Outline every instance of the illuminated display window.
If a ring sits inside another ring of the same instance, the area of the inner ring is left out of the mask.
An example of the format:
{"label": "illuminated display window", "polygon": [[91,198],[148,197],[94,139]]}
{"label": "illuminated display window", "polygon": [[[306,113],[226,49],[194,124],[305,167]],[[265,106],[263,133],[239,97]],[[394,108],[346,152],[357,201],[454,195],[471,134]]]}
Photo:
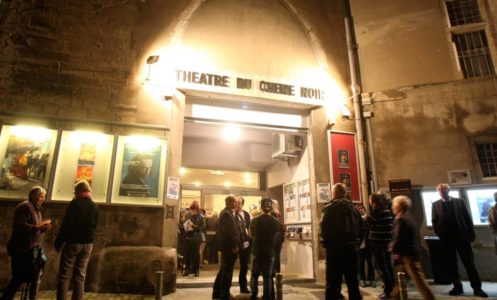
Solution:
{"label": "illuminated display window", "polygon": [[495,203],[493,195],[497,190],[497,188],[492,188],[488,189],[468,189],[467,194],[470,207],[471,214],[474,225],[484,225],[488,224],[488,216],[489,210]]}
{"label": "illuminated display window", "polygon": [[114,174],[113,190],[111,202],[123,204],[158,205],[162,205],[167,152],[167,141],[159,138],[142,136],[119,136]]}
{"label": "illuminated display window", "polygon": [[62,135],[55,176],[52,196],[52,200],[71,200],[73,197],[73,187],[76,182],[83,179],[87,180],[90,184],[92,188],[92,199],[96,202],[105,203],[107,197],[114,136],[94,132],[72,131],[64,131]]}
{"label": "illuminated display window", "polygon": [[[427,226],[431,227],[432,225],[431,219],[432,217],[432,203],[440,199],[440,197],[437,191],[423,191],[425,192],[421,192],[423,203],[423,207],[424,209],[426,222]],[[460,192],[457,190],[450,190],[449,194],[451,197],[458,198],[460,197]]]}
{"label": "illuminated display window", "polygon": [[26,199],[31,188],[35,186],[42,186],[46,189],[48,187],[49,177],[57,133],[57,131],[39,127],[23,126],[11,126],[3,125],[0,137],[0,197],[5,198],[22,198]]}
{"label": "illuminated display window", "polygon": [[206,186],[223,186],[226,188],[240,188],[259,189],[259,172],[244,172],[220,170],[201,169],[191,168],[181,168],[180,172],[182,184],[189,184],[197,187]]}

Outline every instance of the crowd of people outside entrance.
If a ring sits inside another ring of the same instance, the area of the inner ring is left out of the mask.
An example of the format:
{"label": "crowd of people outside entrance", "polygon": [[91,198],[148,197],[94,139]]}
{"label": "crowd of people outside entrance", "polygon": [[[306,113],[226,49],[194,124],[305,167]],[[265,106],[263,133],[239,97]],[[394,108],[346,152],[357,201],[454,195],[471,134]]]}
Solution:
{"label": "crowd of people outside entrance", "polygon": [[[397,196],[390,202],[384,193],[372,194],[369,199],[370,209],[368,214],[361,205],[355,205],[349,200],[347,187],[340,182],[332,187],[331,201],[323,208],[320,226],[320,240],[326,251],[326,300],[345,299],[341,292],[341,285],[344,277],[347,285],[349,299],[353,300],[362,299],[360,288],[367,286],[364,268],[368,250],[373,258],[373,267],[380,275],[383,285],[383,292],[377,295],[377,299],[401,299],[396,272],[404,272],[412,280],[423,298],[428,300],[435,299],[434,295],[426,281],[420,262],[420,239],[418,226],[410,211],[412,203],[410,198],[403,195]],[[475,297],[488,298],[487,293],[483,291],[478,271],[475,266],[471,244],[475,239],[474,224],[463,200],[449,196],[450,186],[444,182],[436,187],[440,198],[432,204],[432,222],[435,233],[439,238],[449,261],[449,275],[454,287],[447,293],[453,297],[464,293],[458,270],[457,261],[458,254],[466,269]],[[495,235],[496,255],[497,253],[497,192],[494,196],[496,203],[489,210],[488,216],[490,228]]]}

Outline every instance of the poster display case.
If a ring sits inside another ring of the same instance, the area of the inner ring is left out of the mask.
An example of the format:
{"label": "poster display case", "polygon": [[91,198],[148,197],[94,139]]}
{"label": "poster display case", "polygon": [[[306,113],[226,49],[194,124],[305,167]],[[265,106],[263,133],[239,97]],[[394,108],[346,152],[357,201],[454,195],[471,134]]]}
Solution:
{"label": "poster display case", "polygon": [[470,189],[466,190],[468,200],[471,214],[474,225],[488,225],[488,216],[489,210],[495,203],[494,197],[494,193],[497,192],[497,188],[493,188],[477,189]]}
{"label": "poster display case", "polygon": [[111,203],[149,205],[162,205],[164,186],[164,181],[167,152],[167,141],[156,137],[140,136],[119,136],[115,161],[115,165],[113,187],[113,194]]}
{"label": "poster display case", "polygon": [[[426,225],[429,227],[433,226],[432,225],[431,219],[432,217],[432,203],[440,199],[440,197],[437,191],[423,191],[421,192],[422,198],[424,211],[425,215]],[[459,190],[450,190],[449,194],[451,197],[458,198],[460,197],[460,193]]]}
{"label": "poster display case", "polygon": [[73,197],[73,187],[76,182],[83,179],[88,181],[92,188],[92,199],[96,202],[104,203],[106,202],[113,148],[114,136],[95,132],[71,131],[63,131],[62,134],[55,175],[52,196],[52,200],[70,201]]}
{"label": "poster display case", "polygon": [[298,198],[297,183],[291,183],[283,185],[284,217],[285,224],[288,223],[298,222],[299,218],[298,209]]}
{"label": "poster display case", "polygon": [[311,222],[311,201],[310,186],[309,179],[303,179],[305,180],[298,181],[297,184],[298,188],[299,208],[299,221],[302,222]]}
{"label": "poster display case", "polygon": [[3,125],[1,129],[0,142],[0,197],[5,198],[26,199],[32,187],[37,186],[48,187],[51,168],[57,134],[58,131],[40,127],[24,126],[15,126]]}

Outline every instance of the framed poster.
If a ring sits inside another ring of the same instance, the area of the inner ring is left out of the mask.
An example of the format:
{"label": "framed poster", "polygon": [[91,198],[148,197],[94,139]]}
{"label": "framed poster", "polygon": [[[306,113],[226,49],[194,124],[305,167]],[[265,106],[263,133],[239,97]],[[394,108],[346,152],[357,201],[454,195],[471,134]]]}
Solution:
{"label": "framed poster", "polygon": [[180,181],[179,177],[168,177],[167,190],[167,197],[168,199],[179,200]]}
{"label": "framed poster", "polygon": [[451,185],[462,185],[471,184],[471,176],[469,170],[465,169],[466,170],[451,170],[447,172],[448,176],[448,183]]}
{"label": "framed poster", "polygon": [[26,198],[32,187],[37,186],[43,186],[47,189],[57,133],[57,131],[40,127],[24,126],[13,126],[3,125],[0,137],[0,196],[8,198]]}
{"label": "framed poster", "polygon": [[467,198],[469,203],[470,211],[474,225],[488,225],[488,220],[489,210],[495,203],[494,197],[494,193],[497,192],[497,188],[479,188],[477,189],[470,189],[466,190]]}
{"label": "framed poster", "polygon": [[358,166],[356,140],[355,133],[332,131],[328,131],[329,147],[329,154],[331,182],[333,184],[341,182],[347,186],[350,195],[353,202],[361,202],[360,187],[359,182],[360,182]]}
{"label": "framed poster", "polygon": [[295,183],[284,184],[283,187],[284,213],[284,219],[285,223],[299,222],[298,206],[297,192],[297,184]]}
{"label": "framed poster", "polygon": [[331,187],[330,183],[318,183],[316,184],[317,198],[317,202],[320,203],[326,203],[330,201],[331,199]]}
{"label": "framed poster", "polygon": [[107,201],[110,172],[114,140],[114,136],[99,132],[79,131],[63,131],[62,133],[59,151],[52,192],[52,200],[59,201],[70,201],[73,197],[73,187],[76,182],[84,179],[90,183],[92,190],[92,198],[95,202],[104,203]]}
{"label": "framed poster", "polygon": [[114,179],[112,203],[119,203],[149,205],[162,205],[165,176],[165,159],[167,156],[167,145],[166,140],[150,136],[120,136],[118,142]]}

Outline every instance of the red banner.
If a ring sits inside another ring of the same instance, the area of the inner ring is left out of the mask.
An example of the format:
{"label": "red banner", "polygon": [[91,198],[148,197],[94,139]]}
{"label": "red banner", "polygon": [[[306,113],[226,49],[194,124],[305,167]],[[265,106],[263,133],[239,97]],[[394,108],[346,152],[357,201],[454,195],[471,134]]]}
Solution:
{"label": "red banner", "polygon": [[358,167],[356,147],[355,134],[353,133],[334,132],[330,131],[329,136],[330,145],[329,146],[330,151],[331,177],[332,184],[340,182],[346,184],[349,190],[350,195],[353,201],[360,202],[360,195],[359,182]]}

